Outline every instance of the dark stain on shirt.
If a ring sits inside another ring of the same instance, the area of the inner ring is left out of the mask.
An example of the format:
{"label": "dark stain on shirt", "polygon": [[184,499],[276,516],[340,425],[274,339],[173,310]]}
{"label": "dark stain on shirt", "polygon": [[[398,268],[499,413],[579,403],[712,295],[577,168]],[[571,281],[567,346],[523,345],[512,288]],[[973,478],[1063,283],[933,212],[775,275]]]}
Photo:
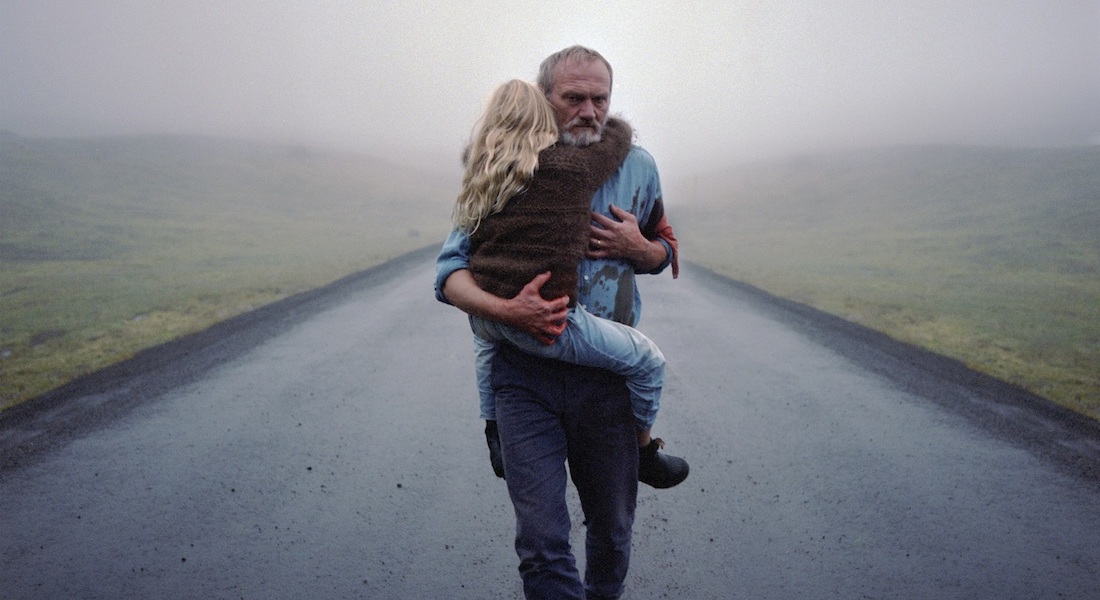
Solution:
{"label": "dark stain on shirt", "polygon": [[627,325],[633,325],[634,317],[635,283],[633,271],[618,265],[608,264],[599,269],[594,275],[591,287],[611,288],[615,290],[614,307],[596,307],[590,308],[590,312],[608,317],[612,320]]}

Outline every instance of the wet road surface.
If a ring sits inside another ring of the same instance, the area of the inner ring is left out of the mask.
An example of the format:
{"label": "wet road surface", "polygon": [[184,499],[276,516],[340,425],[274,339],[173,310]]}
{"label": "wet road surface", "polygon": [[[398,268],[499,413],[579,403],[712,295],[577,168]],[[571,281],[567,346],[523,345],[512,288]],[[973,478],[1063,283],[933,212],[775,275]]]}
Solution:
{"label": "wet road surface", "polygon": [[[514,523],[504,484],[490,473],[476,409],[470,333],[462,315],[431,298],[432,248],[140,356],[0,416],[0,598],[313,598],[474,599],[523,597],[511,543]],[[680,279],[644,277],[645,330],[669,358],[669,378],[655,432],[693,465],[690,479],[671,491],[641,487],[627,598],[1095,598],[1100,586],[1100,427],[997,382],[844,322],[774,299],[689,266]],[[583,557],[581,514],[573,490],[574,546]]]}

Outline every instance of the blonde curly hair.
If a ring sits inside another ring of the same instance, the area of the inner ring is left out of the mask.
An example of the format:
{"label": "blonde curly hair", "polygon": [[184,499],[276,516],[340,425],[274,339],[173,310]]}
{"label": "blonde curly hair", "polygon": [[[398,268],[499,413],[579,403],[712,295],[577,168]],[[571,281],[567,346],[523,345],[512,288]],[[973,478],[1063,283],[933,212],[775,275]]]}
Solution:
{"label": "blonde curly hair", "polygon": [[464,154],[465,169],[461,190],[456,202],[452,216],[455,226],[466,233],[474,232],[485,217],[500,211],[511,198],[525,189],[538,166],[538,154],[558,141],[559,133],[555,114],[544,94],[534,84],[520,80],[511,80],[495,88],[489,99],[486,108],[475,127],[473,137]]}

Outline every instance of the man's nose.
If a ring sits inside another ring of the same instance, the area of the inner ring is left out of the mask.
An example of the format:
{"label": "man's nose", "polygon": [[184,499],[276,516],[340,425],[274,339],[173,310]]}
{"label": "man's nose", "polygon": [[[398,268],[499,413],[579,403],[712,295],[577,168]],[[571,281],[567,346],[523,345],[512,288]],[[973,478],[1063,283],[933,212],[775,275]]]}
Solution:
{"label": "man's nose", "polygon": [[595,105],[593,101],[589,99],[584,101],[580,108],[578,116],[586,119],[595,119],[596,115]]}

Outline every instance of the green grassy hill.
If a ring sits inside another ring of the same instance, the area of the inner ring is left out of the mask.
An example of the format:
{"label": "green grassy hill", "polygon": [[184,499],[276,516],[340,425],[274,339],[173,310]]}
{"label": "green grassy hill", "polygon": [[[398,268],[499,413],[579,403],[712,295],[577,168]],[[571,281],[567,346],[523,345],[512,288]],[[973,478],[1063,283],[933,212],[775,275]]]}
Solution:
{"label": "green grassy hill", "polygon": [[2,132],[0,144],[0,408],[15,403],[155,345],[296,292],[316,287],[444,238],[460,175],[448,176],[426,174],[378,160],[296,146],[189,137],[137,137],[81,139],[30,139]]}
{"label": "green grassy hill", "polygon": [[669,206],[687,258],[781,296],[794,299],[948,356],[1096,418],[1100,418],[1100,148],[1016,150],[958,147],[912,147],[823,155],[729,169],[673,188],[684,201]]}
{"label": "green grassy hill", "polygon": [[[10,405],[155,345],[299,291],[311,289],[444,237],[460,174],[434,176],[377,160],[297,146],[190,137],[143,137],[42,140],[0,133],[0,406]],[[943,147],[901,148],[812,157],[730,169],[666,190],[685,257],[779,295],[800,301],[946,355],[1100,419],[1100,149],[1019,150]]]}

